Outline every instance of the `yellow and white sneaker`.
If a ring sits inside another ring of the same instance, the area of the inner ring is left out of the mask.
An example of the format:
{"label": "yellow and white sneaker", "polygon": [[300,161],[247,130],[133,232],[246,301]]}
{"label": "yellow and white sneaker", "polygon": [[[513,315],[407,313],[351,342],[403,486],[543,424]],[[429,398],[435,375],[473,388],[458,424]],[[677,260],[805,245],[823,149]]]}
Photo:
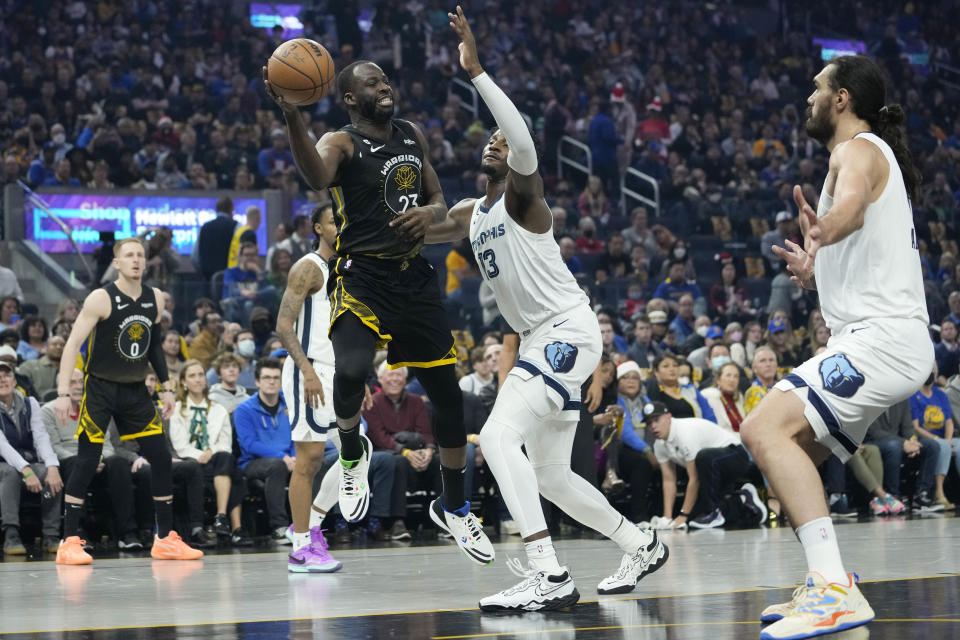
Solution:
{"label": "yellow and white sneaker", "polygon": [[[837,632],[863,625],[874,619],[874,612],[860,591],[857,585],[859,578],[853,573],[848,574],[846,583],[828,583],[819,573],[810,571],[807,575],[806,583],[794,592],[794,600],[784,605],[775,605],[783,608],[784,617],[762,631],[760,635],[760,640],[799,640]],[[792,612],[786,608],[793,604]],[[772,608],[768,607],[764,614]]]}

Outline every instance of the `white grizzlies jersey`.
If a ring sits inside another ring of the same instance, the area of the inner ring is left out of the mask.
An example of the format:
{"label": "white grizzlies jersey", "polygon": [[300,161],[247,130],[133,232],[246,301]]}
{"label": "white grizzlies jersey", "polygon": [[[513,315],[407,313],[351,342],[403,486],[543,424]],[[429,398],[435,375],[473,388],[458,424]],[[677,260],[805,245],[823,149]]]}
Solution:
{"label": "white grizzlies jersey", "polygon": [[[840,334],[844,326],[869,319],[890,318],[915,319],[928,323],[916,233],[914,228],[911,209],[900,168],[890,147],[874,133],[863,133],[856,135],[880,147],[889,165],[889,174],[884,190],[878,199],[867,207],[862,228],[835,244],[820,248],[815,259],[816,283],[824,319],[834,335]],[[833,197],[827,193],[825,183],[818,206],[818,218],[826,215],[833,206]]]}
{"label": "white grizzlies jersey", "polygon": [[550,231],[542,234],[533,233],[523,228],[511,218],[506,209],[505,198],[501,194],[489,209],[483,206],[483,199],[479,199],[475,205],[471,221],[469,237],[482,274],[493,290],[500,312],[512,328],[519,333],[534,329],[547,320],[581,305],[587,305],[589,301],[562,260],[559,247]]}
{"label": "white grizzlies jersey", "polygon": [[330,314],[330,303],[327,294],[326,284],[329,278],[329,268],[327,262],[315,252],[311,251],[300,259],[300,261],[313,261],[321,270],[323,274],[323,281],[315,294],[306,297],[295,325],[295,329],[302,348],[305,354],[311,361],[333,366],[334,360],[334,354],[332,344],[328,336],[328,329]]}

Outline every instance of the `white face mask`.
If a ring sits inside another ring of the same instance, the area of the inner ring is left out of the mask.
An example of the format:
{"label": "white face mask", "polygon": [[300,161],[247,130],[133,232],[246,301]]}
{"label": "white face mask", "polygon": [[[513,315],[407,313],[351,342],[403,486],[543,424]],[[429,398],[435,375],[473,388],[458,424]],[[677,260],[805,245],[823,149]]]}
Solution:
{"label": "white face mask", "polygon": [[678,379],[678,383],[680,386],[684,386],[690,384],[690,378],[686,376],[680,376]]}
{"label": "white face mask", "polygon": [[59,146],[65,143],[66,138],[64,133],[58,133],[53,135],[51,139],[54,144]]}
{"label": "white face mask", "polygon": [[247,339],[241,340],[237,343],[237,354],[247,359],[254,357],[255,353],[255,344],[253,340]]}
{"label": "white face mask", "polygon": [[704,325],[702,326],[701,326],[696,329],[696,333],[701,337],[706,337],[707,331],[708,333],[709,326]]}

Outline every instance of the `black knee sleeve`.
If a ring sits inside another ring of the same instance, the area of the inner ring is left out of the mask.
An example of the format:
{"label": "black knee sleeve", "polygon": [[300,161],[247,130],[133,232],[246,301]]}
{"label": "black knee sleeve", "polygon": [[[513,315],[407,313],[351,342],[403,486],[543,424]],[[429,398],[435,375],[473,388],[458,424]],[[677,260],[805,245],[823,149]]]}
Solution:
{"label": "black knee sleeve", "polygon": [[454,365],[444,365],[439,367],[425,368],[414,368],[414,372],[427,394],[433,407],[433,432],[438,445],[443,448],[458,448],[466,446],[467,441],[464,425],[462,392],[456,378]]}
{"label": "black knee sleeve", "polygon": [[78,455],[65,487],[65,493],[73,497],[84,499],[88,488],[95,475],[102,454],[103,444],[91,442],[85,432],[81,432],[78,443]]}
{"label": "black knee sleeve", "polygon": [[364,394],[364,386],[367,376],[371,369],[376,347],[376,335],[352,313],[345,313],[336,320],[331,335],[335,358],[335,367],[333,397],[335,414],[340,418],[349,418],[355,416],[360,410]]}
{"label": "black knee sleeve", "polygon": [[166,439],[163,433],[139,438],[140,455],[150,463],[151,471],[151,481],[152,495],[156,497],[172,495],[173,491],[172,474],[172,457],[166,443]]}

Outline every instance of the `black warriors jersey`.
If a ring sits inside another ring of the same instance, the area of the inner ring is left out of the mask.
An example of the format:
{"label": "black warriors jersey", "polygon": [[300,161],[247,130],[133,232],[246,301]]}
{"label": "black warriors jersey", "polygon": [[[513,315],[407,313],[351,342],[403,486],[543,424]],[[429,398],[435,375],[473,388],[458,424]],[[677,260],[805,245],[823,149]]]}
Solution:
{"label": "black warriors jersey", "polygon": [[149,369],[148,355],[152,331],[161,329],[154,324],[158,313],[157,301],[152,288],[144,286],[139,298],[135,300],[122,292],[114,282],[104,287],[110,298],[111,311],[108,317],[98,322],[87,341],[85,372],[96,377],[119,383],[144,382]]}
{"label": "black warriors jersey", "polygon": [[407,209],[424,205],[422,185],[423,154],[412,123],[394,118],[391,125],[392,134],[389,140],[377,140],[366,136],[351,125],[339,129],[351,136],[354,149],[353,157],[341,166],[338,181],[330,187],[338,233],[335,249],[340,256],[361,255],[385,259],[402,260],[418,255],[424,240],[403,238],[388,224]]}

